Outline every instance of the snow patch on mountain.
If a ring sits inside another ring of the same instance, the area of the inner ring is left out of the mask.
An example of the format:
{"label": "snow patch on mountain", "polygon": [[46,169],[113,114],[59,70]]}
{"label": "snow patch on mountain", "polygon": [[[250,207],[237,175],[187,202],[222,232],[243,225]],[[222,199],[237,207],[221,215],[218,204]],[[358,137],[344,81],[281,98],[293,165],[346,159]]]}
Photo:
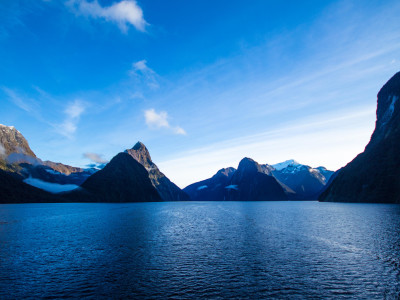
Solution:
{"label": "snow patch on mountain", "polygon": [[272,166],[275,170],[279,171],[286,168],[291,165],[296,166],[301,164],[296,161],[297,160],[291,159],[283,162],[272,165]]}
{"label": "snow patch on mountain", "polygon": [[231,189],[238,190],[238,186],[236,185],[229,185],[224,188],[226,189]]}
{"label": "snow patch on mountain", "polygon": [[208,188],[208,186],[206,185],[204,185],[199,187],[198,186],[197,190],[202,190]]}

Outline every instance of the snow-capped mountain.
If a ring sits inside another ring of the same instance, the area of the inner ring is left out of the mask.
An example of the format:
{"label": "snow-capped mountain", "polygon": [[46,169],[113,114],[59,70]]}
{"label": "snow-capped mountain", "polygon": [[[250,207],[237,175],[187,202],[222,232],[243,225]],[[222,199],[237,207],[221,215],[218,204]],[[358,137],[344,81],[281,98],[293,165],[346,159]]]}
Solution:
{"label": "snow-capped mountain", "polygon": [[289,166],[295,166],[300,165],[296,160],[292,159],[291,159],[283,162],[272,165],[271,165],[275,170],[279,171],[288,167]]}
{"label": "snow-capped mountain", "polygon": [[292,159],[281,163],[273,165],[274,170],[272,171],[272,175],[280,182],[287,186],[294,191],[294,194],[289,195],[289,198],[299,200],[316,200],[334,172],[328,170],[324,167],[313,168],[302,164]]}

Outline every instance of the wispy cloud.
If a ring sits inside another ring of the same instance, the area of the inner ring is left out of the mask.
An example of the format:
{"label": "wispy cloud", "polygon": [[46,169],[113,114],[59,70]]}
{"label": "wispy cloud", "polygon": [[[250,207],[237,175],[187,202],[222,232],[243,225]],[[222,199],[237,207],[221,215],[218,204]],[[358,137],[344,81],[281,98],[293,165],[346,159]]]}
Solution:
{"label": "wispy cloud", "polygon": [[182,135],[186,135],[186,131],[182,128],[178,126],[171,126],[168,120],[168,113],[164,111],[156,112],[154,108],[150,109],[149,109],[144,112],[145,120],[149,128],[156,129],[165,128],[170,130],[175,134]]}
{"label": "wispy cloud", "polygon": [[84,113],[86,108],[86,104],[83,102],[79,100],[75,100],[75,101],[68,104],[64,111],[65,117],[64,121],[62,123],[55,126],[57,130],[58,133],[70,139],[74,137],[73,136],[77,129],[78,123],[82,114]]}
{"label": "wispy cloud", "polygon": [[125,0],[118,2],[106,7],[101,6],[97,0],[90,2],[83,0],[71,0],[67,2],[67,5],[73,8],[76,14],[85,15],[94,18],[101,18],[106,20],[112,22],[116,23],[122,32],[127,32],[129,25],[133,26],[138,30],[144,32],[148,24],[145,20],[143,16],[143,12],[141,8],[136,1],[132,0]]}
{"label": "wispy cloud", "polygon": [[152,89],[156,89],[159,88],[159,84],[157,78],[158,76],[156,72],[149,67],[148,68],[147,61],[145,60],[142,60],[135,62],[132,64],[132,68],[129,73],[130,73],[130,75],[135,77],[138,79],[142,80],[148,87]]}
{"label": "wispy cloud", "polygon": [[83,154],[83,157],[88,159],[97,164],[104,164],[108,162],[108,161],[103,158],[103,155],[95,153],[87,152]]}
{"label": "wispy cloud", "polygon": [[0,87],[3,91],[8,97],[8,99],[21,109],[29,113],[33,113],[36,112],[36,111],[38,104],[32,99],[24,97],[18,94],[13,90],[9,88],[5,87]]}

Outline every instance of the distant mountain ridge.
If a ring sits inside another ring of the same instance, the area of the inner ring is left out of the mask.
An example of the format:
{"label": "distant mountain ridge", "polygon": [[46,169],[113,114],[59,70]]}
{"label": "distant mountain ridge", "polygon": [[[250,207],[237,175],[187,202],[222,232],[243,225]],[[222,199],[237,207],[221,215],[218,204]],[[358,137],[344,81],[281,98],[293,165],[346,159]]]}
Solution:
{"label": "distant mountain ridge", "polygon": [[319,199],[321,201],[356,202],[395,203],[400,203],[400,106],[399,102],[400,94],[400,72],[398,72],[382,87],[377,96],[377,105],[375,129],[365,150],[339,171],[328,188],[322,193]]}
{"label": "distant mountain ridge", "polygon": [[[102,170],[76,168],[66,165],[49,161],[44,162],[35,155],[24,136],[13,127],[1,125],[0,130],[0,167],[2,180],[0,184],[0,203],[20,203],[26,201],[20,197],[25,197],[27,202],[39,201],[42,197],[44,202],[86,201],[93,202],[178,201],[189,200],[189,196],[167,178],[152,161],[148,149],[139,141],[134,147],[116,155]],[[68,185],[75,190],[56,195],[48,193],[42,189],[52,192],[57,189],[65,191]],[[14,194],[13,187],[18,188]]]}
{"label": "distant mountain ridge", "polygon": [[[255,197],[256,190],[254,186],[261,190],[265,184],[270,190],[274,185],[270,179],[268,184],[266,178],[261,179],[262,174],[272,177],[280,186],[286,196],[284,198],[276,188],[274,196],[265,196],[265,199],[284,200],[316,200],[325,187],[330,178],[334,172],[330,171],[323,167],[313,168],[303,165],[292,159],[275,165],[259,164],[249,158],[244,158],[239,164],[238,170],[231,168],[221,169],[213,177],[190,185],[183,189],[191,196],[191,199],[199,201],[204,200],[213,201],[236,200],[239,198],[244,198],[246,192],[240,193],[241,190],[250,188],[246,186],[252,184],[251,192],[246,193],[251,197]],[[246,185],[239,186],[245,181]],[[266,189],[262,193],[267,194]]]}
{"label": "distant mountain ridge", "polygon": [[316,200],[334,172],[330,171],[323,167],[313,168],[309,166],[301,164],[293,160],[284,162],[277,165],[273,165],[274,169],[272,173],[274,177],[294,191],[295,192],[289,197],[294,200]]}

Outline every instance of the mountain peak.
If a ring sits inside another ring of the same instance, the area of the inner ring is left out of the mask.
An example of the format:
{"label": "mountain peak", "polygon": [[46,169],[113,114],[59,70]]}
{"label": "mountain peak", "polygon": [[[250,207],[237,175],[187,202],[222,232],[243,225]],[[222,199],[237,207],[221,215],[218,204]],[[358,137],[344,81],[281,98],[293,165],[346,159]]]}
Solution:
{"label": "mountain peak", "polygon": [[238,172],[242,173],[243,172],[262,172],[261,167],[257,162],[250,158],[246,157],[240,161],[238,168]]}
{"label": "mountain peak", "polygon": [[300,163],[293,159],[291,159],[283,162],[272,165],[272,166],[275,170],[279,171],[285,168],[286,168],[291,165],[296,166],[296,165],[300,165]]}
{"label": "mountain peak", "polygon": [[148,167],[150,167],[153,163],[149,152],[145,145],[139,141],[133,146],[133,148],[125,150],[125,152],[132,156],[133,158],[147,168]]}
{"label": "mountain peak", "polygon": [[133,150],[137,150],[144,149],[148,151],[146,147],[142,142],[138,141],[132,148]]}
{"label": "mountain peak", "polygon": [[11,130],[14,130],[16,128],[13,126],[5,126],[7,125],[0,124],[0,127],[5,128],[7,128]]}
{"label": "mountain peak", "polygon": [[[20,132],[13,126],[8,126],[0,124],[0,148],[2,156],[8,156],[11,154],[20,154],[27,157],[31,157],[36,158],[36,156],[30,148],[28,142]],[[24,158],[19,158],[18,160],[24,161]]]}

